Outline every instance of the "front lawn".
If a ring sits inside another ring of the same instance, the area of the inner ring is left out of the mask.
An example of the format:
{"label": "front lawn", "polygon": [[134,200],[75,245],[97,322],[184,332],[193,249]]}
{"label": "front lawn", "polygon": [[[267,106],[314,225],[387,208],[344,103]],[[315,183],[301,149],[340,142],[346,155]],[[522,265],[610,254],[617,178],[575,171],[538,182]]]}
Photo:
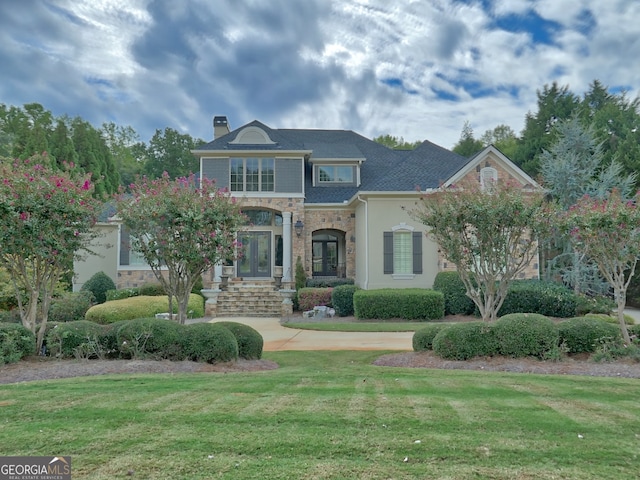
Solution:
{"label": "front lawn", "polygon": [[432,478],[437,479],[636,479],[638,474],[640,438],[640,408],[638,379],[559,376],[377,367],[371,365],[381,352],[272,352],[264,356],[281,364],[278,370],[229,374],[209,373],[170,375],[115,375],[17,384],[0,386],[0,450],[3,455],[72,455],[74,479],[398,479]]}

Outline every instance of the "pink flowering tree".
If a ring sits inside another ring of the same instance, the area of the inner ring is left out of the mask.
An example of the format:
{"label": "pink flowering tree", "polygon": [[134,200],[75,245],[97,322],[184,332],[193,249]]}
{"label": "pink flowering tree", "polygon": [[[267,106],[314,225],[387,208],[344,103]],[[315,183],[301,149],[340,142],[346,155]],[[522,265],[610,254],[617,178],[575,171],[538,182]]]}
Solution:
{"label": "pink flowering tree", "polygon": [[55,286],[64,274],[72,267],[74,258],[86,249],[95,235],[93,228],[100,203],[92,197],[93,188],[88,175],[84,176],[52,167],[46,153],[23,160],[5,160],[0,162],[0,264],[9,274],[15,291],[22,324],[37,335],[36,353],[41,350],[48,317],[50,302]]}
{"label": "pink flowering tree", "polygon": [[189,295],[200,275],[222,261],[235,259],[238,252],[237,233],[245,223],[246,219],[235,200],[226,190],[216,188],[213,181],[203,178],[199,183],[194,175],[173,180],[165,173],[161,178],[153,180],[143,177],[129,187],[130,194],[122,194],[118,197],[117,214],[131,234],[131,249],[141,254],[169,295],[170,311],[173,311],[173,298],[177,299],[179,323],[186,321]]}
{"label": "pink flowering tree", "polygon": [[613,289],[617,305],[619,323],[624,341],[629,345],[630,339],[624,319],[627,289],[635,270],[640,253],[640,209],[638,205],[640,194],[631,200],[624,200],[615,189],[606,199],[599,199],[588,196],[584,196],[563,215],[562,222],[565,232],[571,236],[576,249],[597,264],[601,273]]}
{"label": "pink flowering tree", "polygon": [[503,303],[510,284],[522,274],[529,265],[538,260],[538,239],[546,235],[550,227],[550,213],[541,192],[524,191],[520,185],[496,184],[488,191],[482,191],[477,182],[466,182],[423,197],[421,204],[413,211],[414,217],[429,228],[427,235],[437,242],[440,250],[446,259],[455,265],[459,275],[466,288],[466,295],[474,301],[484,321],[494,321]]}

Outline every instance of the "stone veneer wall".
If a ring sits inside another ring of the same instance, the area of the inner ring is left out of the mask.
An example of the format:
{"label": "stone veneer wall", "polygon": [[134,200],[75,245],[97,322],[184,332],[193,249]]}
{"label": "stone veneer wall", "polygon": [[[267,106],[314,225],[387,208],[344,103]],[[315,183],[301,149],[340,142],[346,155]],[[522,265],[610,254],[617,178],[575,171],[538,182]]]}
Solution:
{"label": "stone veneer wall", "polygon": [[148,283],[158,283],[158,281],[151,270],[118,270],[116,285],[117,289],[136,288]]}

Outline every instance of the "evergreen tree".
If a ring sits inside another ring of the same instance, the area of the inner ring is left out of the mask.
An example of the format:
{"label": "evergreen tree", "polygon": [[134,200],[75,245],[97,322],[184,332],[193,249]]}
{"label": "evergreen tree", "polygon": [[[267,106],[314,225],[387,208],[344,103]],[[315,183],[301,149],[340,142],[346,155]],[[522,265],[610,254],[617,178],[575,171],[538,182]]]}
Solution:
{"label": "evergreen tree", "polygon": [[470,157],[481,151],[484,147],[483,142],[474,138],[474,133],[469,121],[465,121],[461,134],[460,139],[452,149],[452,151],[465,157]]}

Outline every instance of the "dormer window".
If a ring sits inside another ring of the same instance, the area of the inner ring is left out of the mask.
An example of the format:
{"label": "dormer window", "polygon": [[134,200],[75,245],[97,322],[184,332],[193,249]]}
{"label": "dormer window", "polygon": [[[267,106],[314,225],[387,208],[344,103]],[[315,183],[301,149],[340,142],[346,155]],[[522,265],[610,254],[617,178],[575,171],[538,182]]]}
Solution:
{"label": "dormer window", "polygon": [[317,177],[319,183],[354,183],[354,166],[325,165],[321,165],[317,167]]}

